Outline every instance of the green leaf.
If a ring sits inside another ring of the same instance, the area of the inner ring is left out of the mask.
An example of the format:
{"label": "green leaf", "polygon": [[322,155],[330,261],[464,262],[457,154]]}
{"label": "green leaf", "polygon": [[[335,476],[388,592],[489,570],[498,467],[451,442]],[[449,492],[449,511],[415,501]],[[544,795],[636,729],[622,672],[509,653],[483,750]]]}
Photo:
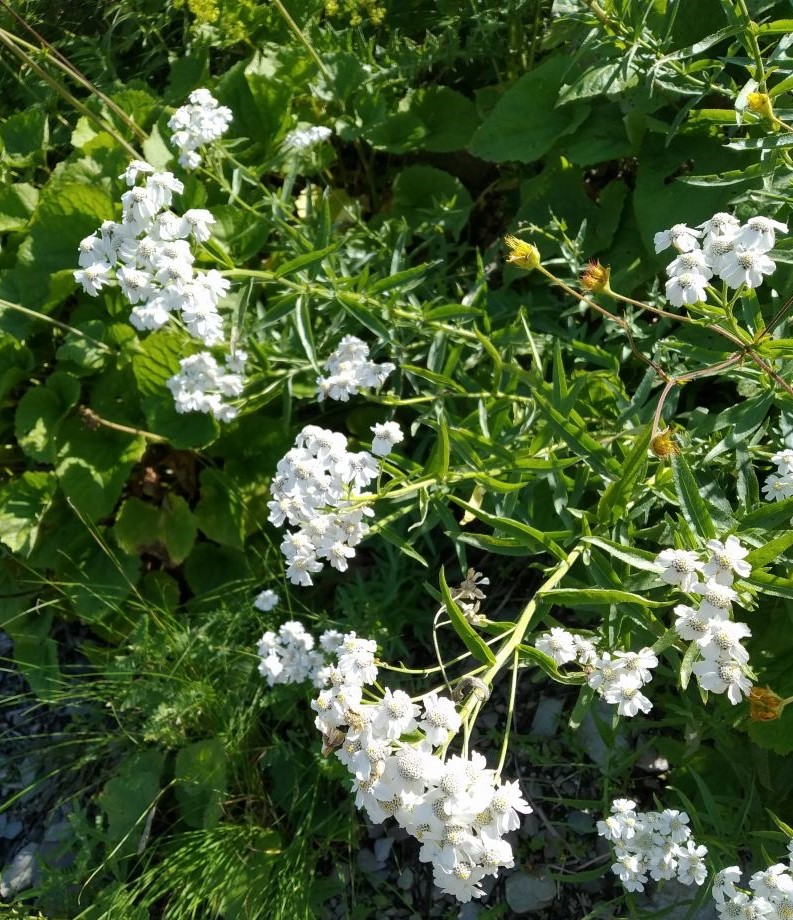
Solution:
{"label": "green leaf", "polygon": [[623,561],[635,568],[652,572],[657,574],[663,571],[662,567],[655,562],[656,554],[641,550],[599,537],[582,537],[583,542],[590,543],[603,549],[610,555]]}
{"label": "green leaf", "polygon": [[186,502],[181,496],[170,493],[165,496],[161,507],[145,502],[134,496],[126,500],[119,510],[113,530],[114,537],[122,550],[131,555],[148,554],[163,558],[166,564],[178,565],[188,556],[194,544],[197,531],[195,519]]}
{"label": "green leaf", "polygon": [[436,444],[424,470],[424,475],[429,478],[436,478],[442,482],[447,474],[450,462],[450,442],[449,429],[445,420],[442,416],[438,421],[437,439]]}
{"label": "green leaf", "polygon": [[456,240],[467,223],[473,204],[473,199],[461,181],[449,173],[431,166],[416,165],[408,167],[397,174],[393,184],[392,214],[402,217],[413,231],[425,237],[447,232]]}
{"label": "green leaf", "polygon": [[134,854],[143,835],[145,824],[151,808],[155,806],[160,792],[160,776],[164,765],[165,755],[157,750],[147,749],[128,756],[115,774],[105,785],[97,800],[99,805],[106,814],[108,823],[106,834],[110,842],[123,845],[113,853],[115,857]]}
{"label": "green leaf", "polygon": [[673,458],[672,462],[675,487],[683,515],[688,524],[704,539],[712,539],[716,537],[716,531],[707,505],[702,496],[702,488],[697,482],[684,456],[680,454]]}
{"label": "green leaf", "polygon": [[519,79],[505,92],[492,111],[475,133],[469,146],[469,152],[475,156],[488,161],[529,163],[540,159],[560,138],[573,133],[586,119],[589,109],[584,103],[556,108],[558,88],[569,66],[568,60],[562,55],[552,55]]}
{"label": "green leaf", "polygon": [[4,623],[3,627],[14,641],[14,662],[28,683],[32,692],[41,700],[55,702],[63,691],[63,682],[59,666],[57,646],[50,634],[53,617],[52,609],[44,611],[34,610],[15,616]]}
{"label": "green leaf", "polygon": [[548,533],[514,519],[490,514],[475,506],[451,494],[448,499],[463,508],[475,518],[488,524],[496,531],[504,531],[526,541],[531,545],[532,541],[550,552],[559,559],[565,559],[567,555],[563,549],[557,545]]}
{"label": "green leaf", "polygon": [[329,255],[339,247],[340,243],[335,243],[322,249],[302,254],[282,264],[275,270],[274,274],[275,278],[279,279],[299,270],[323,261]]}
{"label": "green leaf", "polygon": [[637,437],[633,447],[623,462],[621,475],[606,488],[598,504],[598,518],[603,522],[614,522],[623,516],[629,504],[638,500],[642,493],[636,487],[645,474],[648,462],[648,449],[653,427],[649,425]]}
{"label": "green leaf", "polygon": [[38,161],[43,161],[49,134],[46,114],[36,106],[10,115],[0,126],[0,138],[2,142],[2,160],[16,167],[28,166]]}
{"label": "green leaf", "polygon": [[753,742],[763,748],[770,750],[783,757],[788,757],[793,751],[793,705],[788,705],[783,710],[780,718],[772,721],[750,721],[748,729],[749,736]]}
{"label": "green leaf", "polygon": [[621,473],[621,465],[609,454],[607,450],[586,432],[583,422],[576,412],[570,412],[566,415],[560,412],[539,391],[535,393],[539,410],[547,417],[555,434],[562,438],[571,450],[580,456],[599,474],[607,479],[618,478]]}
{"label": "green leaf", "polygon": [[48,377],[43,386],[31,388],[20,399],[15,416],[15,435],[24,452],[34,460],[47,463],[54,463],[56,456],[55,436],[62,421],[79,397],[80,386],[77,380],[67,373],[55,372]]}
{"label": "green leaf", "polygon": [[176,757],[174,771],[175,795],[185,824],[193,828],[209,828],[216,825],[220,817],[227,784],[227,759],[222,743],[216,738],[194,742],[179,750]]}
{"label": "green leaf", "polygon": [[0,541],[13,551],[28,556],[35,545],[42,519],[53,501],[58,482],[52,472],[37,472],[27,471],[5,485],[0,492]]}
{"label": "green leaf", "polygon": [[535,664],[552,679],[557,682],[566,685],[580,685],[585,681],[582,675],[573,676],[567,675],[561,672],[556,663],[552,658],[533,646],[525,644],[521,644],[518,648],[520,661],[530,661]]}
{"label": "green leaf", "polygon": [[408,100],[409,111],[417,115],[426,128],[426,134],[420,139],[420,146],[430,152],[444,153],[462,150],[467,146],[479,124],[479,119],[474,102],[451,88],[444,86],[431,85],[415,91]]}
{"label": "green leaf", "polygon": [[751,550],[745,560],[754,568],[759,568],[769,563],[774,561],[779,557],[793,545],[793,528],[789,531],[757,548]]}
{"label": "green leaf", "polygon": [[441,595],[454,630],[474,657],[478,660],[489,665],[495,664],[495,657],[489,647],[475,631],[453,599],[445,578],[444,567],[441,566],[439,578]]}
{"label": "green leaf", "polygon": [[235,486],[220,472],[207,467],[200,474],[200,499],[195,509],[195,520],[198,526],[207,537],[218,543],[242,549],[244,539],[244,499]]}
{"label": "green leaf", "polygon": [[22,231],[27,228],[39,198],[39,192],[37,188],[27,183],[16,183],[0,188],[0,233],[11,231]]}
{"label": "green leaf", "polygon": [[554,589],[543,592],[539,596],[558,605],[563,605],[573,607],[585,605],[590,606],[599,606],[615,604],[635,604],[646,608],[669,607],[669,601],[652,601],[641,595],[630,592],[615,589],[595,588],[576,589],[570,588]]}
{"label": "green leaf", "polygon": [[595,696],[595,689],[584,683],[581,687],[576,703],[571,713],[568,723],[571,730],[577,730],[590,707],[591,703]]}
{"label": "green leaf", "polygon": [[700,649],[696,642],[691,642],[683,658],[680,669],[679,678],[680,685],[683,690],[687,689],[692,672],[693,665],[700,657]]}
{"label": "green leaf", "polygon": [[738,526],[739,531],[757,530],[772,531],[787,527],[793,515],[793,497],[776,502],[763,502],[758,508],[739,519]]}

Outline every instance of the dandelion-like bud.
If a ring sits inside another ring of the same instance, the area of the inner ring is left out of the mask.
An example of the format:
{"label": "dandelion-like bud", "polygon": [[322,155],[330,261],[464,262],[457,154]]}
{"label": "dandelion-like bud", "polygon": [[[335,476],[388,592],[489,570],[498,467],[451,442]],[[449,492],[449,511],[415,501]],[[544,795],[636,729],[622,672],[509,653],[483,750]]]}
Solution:
{"label": "dandelion-like bud", "polygon": [[671,427],[668,427],[653,438],[650,443],[650,449],[655,456],[661,459],[668,459],[681,453],[674,431]]}
{"label": "dandelion-like bud", "polygon": [[603,293],[608,295],[612,294],[609,282],[610,276],[610,268],[604,266],[597,260],[592,260],[582,275],[580,281],[583,288],[588,291],[595,293]]}
{"label": "dandelion-like bud", "polygon": [[769,688],[752,687],[749,695],[750,717],[751,721],[772,721],[780,718],[786,702]]}
{"label": "dandelion-like bud", "polygon": [[540,253],[534,245],[521,240],[513,236],[509,235],[504,238],[505,243],[508,248],[507,262],[529,271],[536,269],[541,263]]}
{"label": "dandelion-like bud", "polygon": [[748,94],[747,99],[747,107],[753,112],[770,120],[775,120],[775,116],[770,98],[768,94],[759,92],[753,92]]}

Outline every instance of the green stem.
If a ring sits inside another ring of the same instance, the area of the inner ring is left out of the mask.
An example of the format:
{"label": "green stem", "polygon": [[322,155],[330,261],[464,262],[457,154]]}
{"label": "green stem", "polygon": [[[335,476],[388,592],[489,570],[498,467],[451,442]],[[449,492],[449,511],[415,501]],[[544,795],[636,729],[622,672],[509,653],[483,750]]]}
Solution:
{"label": "green stem", "polygon": [[[554,588],[567,573],[585,549],[584,544],[577,544],[555,568],[550,576],[541,586],[523,610],[515,624],[514,630],[510,634],[496,654],[494,663],[486,668],[480,675],[481,680],[491,687],[495,677],[516,652],[529,628],[544,594]],[[475,695],[471,695],[462,708],[460,714],[464,722],[468,720],[478,700]]]}
{"label": "green stem", "polygon": [[0,299],[0,309],[10,309],[37,320],[47,323],[65,331],[79,336],[109,354],[116,354],[115,350],[111,347],[76,328],[53,318],[45,314],[35,311],[2,299]]}
{"label": "green stem", "polygon": [[517,685],[518,663],[518,651],[516,648],[513,655],[512,668],[512,677],[507,715],[505,722],[504,735],[502,742],[499,760],[495,773],[495,778],[498,782],[506,759],[511,731],[511,725],[513,717]]}
{"label": "green stem", "polygon": [[273,4],[279,12],[297,39],[306,49],[328,81],[332,81],[332,75],[325,65],[318,53],[280,0],[272,0]]}

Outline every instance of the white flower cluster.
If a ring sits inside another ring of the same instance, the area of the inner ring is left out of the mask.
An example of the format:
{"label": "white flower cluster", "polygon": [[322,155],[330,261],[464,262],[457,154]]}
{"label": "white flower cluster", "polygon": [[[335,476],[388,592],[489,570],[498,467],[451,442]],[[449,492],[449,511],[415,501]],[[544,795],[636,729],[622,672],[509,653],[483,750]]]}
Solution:
{"label": "white flower cluster", "polygon": [[[442,761],[438,750],[462,724],[452,700],[429,692],[417,706],[405,692],[386,688],[381,702],[363,703],[363,687],[376,681],[375,643],[352,634],[346,635],[337,650],[337,665],[326,670],[329,685],[312,704],[317,728],[324,734],[324,751],[333,750],[351,774],[356,806],[365,810],[371,821],[380,823],[391,817],[421,843],[419,860],[433,864],[435,885],[464,903],[485,895],[479,884],[484,877],[514,865],[513,849],[503,835],[521,826],[519,814],[532,812],[522,796],[517,782],[499,783],[483,756],[473,751],[469,759],[454,755]],[[406,735],[422,732],[422,740],[402,740]]]}
{"label": "white flower cluster", "polygon": [[208,89],[201,88],[189,93],[188,103],[176,110],[169,120],[168,126],[172,130],[171,143],[180,150],[179,163],[183,168],[194,169],[200,165],[201,157],[196,151],[200,147],[212,142],[220,137],[226,132],[233,116],[230,109],[220,105]]}
{"label": "white flower cluster", "polygon": [[782,863],[773,864],[766,869],[754,873],[749,880],[749,890],[737,888],[742,873],[738,866],[732,866],[722,870],[713,877],[712,892],[720,918],[724,920],[787,920],[793,916],[793,840],[788,847],[789,860],[787,866]]}
{"label": "white flower cluster", "polygon": [[342,639],[342,634],[334,630],[325,631],[319,638],[320,651],[315,649],[315,639],[299,621],[286,621],[277,632],[266,631],[256,646],[260,657],[259,672],[266,680],[270,687],[280,684],[300,683],[309,679],[318,689],[326,685],[327,679],[325,654],[334,651]]}
{"label": "white flower cluster", "polygon": [[348,401],[350,395],[357,395],[361,390],[378,389],[395,369],[395,365],[388,362],[377,364],[369,359],[369,346],[356,336],[348,335],[342,338],[338,345],[325,362],[323,366],[328,373],[326,377],[317,377],[318,398],[320,402],[327,398],[340,401]]}
{"label": "white flower cluster", "polygon": [[776,472],[768,476],[763,488],[766,499],[778,501],[788,498],[793,497],[793,450],[785,449],[774,454],[771,459],[777,466]]}
{"label": "white flower cluster", "polygon": [[696,845],[688,826],[690,819],[686,813],[671,809],[660,812],[636,812],[636,802],[626,799],[616,799],[612,804],[610,817],[597,822],[598,834],[614,845],[616,862],[611,867],[627,891],[643,891],[649,876],[656,881],[675,879],[686,885],[702,885],[707,875],[705,860],[708,851],[704,845]]}
{"label": "white flower cluster", "polygon": [[745,623],[732,620],[732,605],[739,597],[732,585],[735,577],[744,578],[751,574],[751,566],[744,559],[749,553],[735,536],[728,536],[726,541],[710,540],[705,544],[711,555],[704,563],[695,551],[665,548],[654,561],[662,567],[661,579],[666,583],[677,587],[682,591],[700,596],[699,606],[695,608],[681,603],[674,608],[676,620],[674,627],[681,639],[696,643],[701,660],[695,662],[692,669],[702,689],[719,694],[726,693],[733,706],[751,691],[752,684],[747,674],[748,654],[741,644],[742,640],[751,636],[751,631]]}
{"label": "white flower cluster", "polygon": [[706,289],[714,274],[734,290],[741,287],[756,288],[761,284],[764,277],[774,272],[777,265],[766,255],[775,245],[775,231],[786,233],[788,228],[781,222],[762,216],[752,217],[743,225],[731,214],[720,212],[693,229],[683,224],[675,224],[671,229],[656,233],[654,239],[657,254],[671,246],[679,253],[667,267],[666,298],[674,307],[706,300]]}
{"label": "white flower cluster", "polygon": [[295,446],[279,461],[270,487],[272,499],[268,504],[270,522],[278,527],[286,525],[297,529],[288,532],[280,547],[288,563],[286,574],[292,583],[307,586],[312,584],[311,575],[323,569],[323,559],[339,571],[346,571],[357,546],[369,529],[363,518],[374,515],[373,509],[359,500],[371,480],[377,479],[380,469],[378,461],[367,451],[353,452],[347,451],[347,439],[343,434],[309,425],[296,438]]}
{"label": "white flower cluster", "polygon": [[[97,232],[83,239],[79,245],[79,269],[74,272],[75,279],[90,296],[97,296],[102,288],[114,280],[131,306],[130,323],[140,331],[159,329],[177,315],[187,332],[206,346],[221,344],[225,339],[218,303],[228,292],[231,283],[216,270],[194,271],[191,244],[206,242],[216,218],[206,209],[190,209],[180,216],[170,210],[174,194],[183,192],[183,183],[170,172],[157,172],[147,162],[131,161],[122,176],[129,188],[121,197],[122,222],[105,221]],[[222,397],[240,395],[243,387],[242,373],[246,358],[243,352],[228,357],[226,369],[219,368],[214,358],[204,351],[180,362],[181,371],[168,382],[179,412],[210,412],[220,420],[232,419],[237,412],[222,403]]]}
{"label": "white flower cluster", "polygon": [[174,397],[176,411],[180,413],[197,412],[212,414],[218,421],[227,422],[238,416],[237,409],[224,401],[224,397],[236,397],[242,393],[244,386],[244,378],[243,374],[247,356],[245,352],[240,351],[226,357],[225,367],[221,367],[212,355],[207,352],[202,352],[180,360],[180,371],[165,382]]}
{"label": "white flower cluster", "polygon": [[618,707],[618,715],[633,717],[640,711],[648,714],[653,704],[640,690],[652,680],[652,669],[658,666],[658,659],[651,648],[644,648],[637,652],[623,650],[599,652],[592,641],[559,628],[553,628],[536,642],[536,648],[553,659],[559,665],[575,661],[580,664],[588,675],[587,682],[607,702]]}
{"label": "white flower cluster", "polygon": [[279,604],[280,599],[277,593],[271,589],[266,589],[261,591],[253,601],[253,606],[258,610],[264,612],[268,612],[274,609]]}
{"label": "white flower cluster", "polygon": [[282,145],[285,149],[300,151],[306,150],[329,139],[333,133],[330,128],[323,126],[311,126],[306,128],[292,130],[284,138]]}

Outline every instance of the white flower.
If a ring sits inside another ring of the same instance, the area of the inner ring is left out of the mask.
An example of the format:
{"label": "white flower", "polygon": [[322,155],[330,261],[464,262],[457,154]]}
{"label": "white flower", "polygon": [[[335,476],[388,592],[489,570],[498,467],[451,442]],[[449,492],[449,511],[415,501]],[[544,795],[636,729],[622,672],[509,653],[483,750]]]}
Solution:
{"label": "white flower", "polygon": [[100,290],[111,281],[110,275],[111,267],[108,263],[102,262],[93,262],[80,269],[73,272],[74,279],[82,286],[85,292],[92,296],[97,296]]}
{"label": "white flower", "polygon": [[371,725],[373,731],[377,732],[383,737],[393,740],[398,739],[402,734],[406,734],[414,730],[417,726],[416,716],[418,716],[420,711],[419,706],[413,703],[409,696],[402,690],[391,691],[390,688],[386,688],[382,701],[377,705]]}
{"label": "white flower", "polygon": [[793,473],[786,473],[784,474],[770,474],[767,478],[763,488],[764,495],[767,500],[772,500],[779,501],[788,498],[793,497]]}
{"label": "white flower", "polygon": [[686,844],[685,848],[681,847],[678,852],[678,880],[687,885],[693,884],[702,885],[707,875],[707,867],[703,858],[707,855],[707,848],[703,845],[696,846],[690,839]]}
{"label": "white flower", "polygon": [[711,557],[703,568],[703,574],[708,578],[712,578],[719,583],[728,585],[733,582],[733,574],[746,579],[751,573],[751,565],[744,560],[749,552],[734,535],[729,535],[724,543],[717,540],[709,540],[706,545],[711,553]]}
{"label": "white flower", "polygon": [[490,828],[493,832],[501,836],[520,827],[521,821],[517,813],[530,814],[533,810],[523,797],[518,782],[512,781],[497,787],[488,806],[490,821],[484,826]]}
{"label": "white flower", "polygon": [[697,238],[702,237],[702,232],[698,230],[693,230],[689,228],[684,224],[676,224],[669,230],[656,233],[654,237],[654,243],[656,254],[672,246],[681,252],[687,252],[693,250],[698,247]]}
{"label": "white flower", "polygon": [[606,702],[618,705],[618,715],[629,717],[635,716],[640,710],[646,714],[652,707],[651,701],[641,693],[637,685],[637,678],[633,675],[621,673],[616,680],[605,690],[604,695]]}
{"label": "white flower", "polygon": [[374,434],[374,438],[372,444],[372,453],[376,456],[386,456],[390,454],[393,447],[404,439],[404,435],[398,423],[390,421],[380,424],[376,424],[370,429]]}
{"label": "white flower", "polygon": [[625,853],[618,857],[618,861],[611,866],[612,870],[619,878],[626,890],[630,892],[635,891],[640,892],[644,890],[644,885],[647,881],[647,877],[643,870],[643,865],[636,854]]}
{"label": "white flower", "polygon": [[423,717],[418,723],[418,728],[423,731],[428,741],[434,746],[439,745],[446,741],[449,733],[458,731],[461,726],[461,718],[452,699],[438,696],[435,692],[426,695],[422,701],[424,712]]}
{"label": "white flower", "polygon": [[775,271],[776,265],[766,254],[754,249],[746,249],[737,244],[731,261],[723,264],[719,272],[720,277],[732,288],[736,289],[744,285],[749,288],[757,288],[762,282],[764,276],[769,275]]}
{"label": "white flower", "polygon": [[704,231],[705,237],[703,243],[706,247],[711,238],[718,237],[734,238],[740,228],[740,223],[737,218],[730,214],[725,212],[718,212],[710,219],[697,226]]}
{"label": "white flower", "polygon": [[201,88],[190,93],[187,104],[177,109],[169,120],[168,125],[172,132],[171,141],[180,151],[179,163],[186,168],[195,168],[201,163],[201,157],[196,152],[197,148],[213,141],[222,136],[228,128],[233,113],[226,106],[221,106],[208,90]]}
{"label": "white flower", "polygon": [[135,185],[139,174],[147,174],[155,172],[154,167],[143,161],[135,159],[131,161],[122,174],[117,178],[123,179],[127,185],[131,187]]}
{"label": "white flower", "polygon": [[672,276],[665,284],[666,298],[673,306],[679,307],[685,304],[692,304],[704,301],[707,295],[706,288],[708,281],[707,277],[701,274],[693,272],[684,272],[681,274]]}
{"label": "white flower", "polygon": [[702,564],[697,554],[692,551],[668,548],[661,551],[655,559],[656,564],[662,566],[663,570],[660,577],[667,584],[676,586],[687,592],[691,591],[698,578],[697,572],[701,570]]}
{"label": "white flower", "polygon": [[645,647],[638,652],[626,651],[616,651],[615,656],[620,669],[627,674],[635,674],[641,685],[646,684],[652,680],[651,670],[658,666],[658,659],[650,647]]}
{"label": "white flower", "polygon": [[302,129],[295,129],[289,132],[285,137],[282,143],[283,147],[287,149],[298,150],[305,150],[329,139],[333,133],[330,128],[323,126],[312,126]]}
{"label": "white flower", "polygon": [[670,837],[675,844],[680,844],[686,841],[690,836],[690,831],[688,826],[690,819],[687,813],[672,809],[666,809],[656,815],[655,827],[658,833],[665,837]]}
{"label": "white flower", "polygon": [[713,272],[707,263],[705,255],[701,249],[695,249],[689,252],[680,253],[667,267],[667,273],[671,276],[681,275],[685,273],[689,273],[702,276],[706,280],[712,277]]}
{"label": "white flower", "polygon": [[737,593],[728,585],[721,584],[713,579],[709,579],[704,583],[698,582],[692,586],[691,592],[703,595],[699,610],[700,614],[707,618],[715,617],[726,618],[732,609],[732,603],[738,599]]}
{"label": "white flower", "polygon": [[592,665],[597,658],[598,653],[595,644],[590,640],[577,634],[573,634],[573,639],[576,650],[576,660],[583,665]]}
{"label": "white flower", "polygon": [[270,589],[265,589],[257,595],[253,603],[255,608],[263,612],[268,612],[274,609],[279,604],[279,597],[276,592]]}
{"label": "white flower", "polygon": [[480,898],[485,896],[485,891],[477,885],[486,873],[486,868],[466,862],[460,862],[452,870],[445,870],[442,866],[435,864],[434,869],[434,883],[445,893],[451,894],[462,903],[467,903],[473,898]]}
{"label": "white flower", "polygon": [[537,649],[553,659],[558,666],[576,660],[577,651],[573,635],[562,628],[554,627],[547,633],[543,634],[535,644]]}
{"label": "white flower", "polygon": [[772,462],[776,463],[778,468],[777,471],[780,475],[784,475],[793,473],[793,449],[784,449],[774,454],[771,458]]}
{"label": "white flower", "polygon": [[605,652],[596,658],[593,664],[593,670],[589,675],[587,681],[590,687],[603,691],[615,681],[623,667],[622,662],[615,658],[608,652]]}
{"label": "white flower", "polygon": [[753,874],[749,883],[751,889],[759,896],[770,898],[774,898],[781,894],[793,894],[793,881],[788,867],[781,863],[770,865],[766,870]]}
{"label": "white flower", "polygon": [[696,640],[701,649],[704,659],[717,659],[722,662],[731,659],[744,664],[748,662],[748,654],[741,644],[741,639],[751,637],[751,631],[746,624],[718,618],[712,618],[708,623],[706,632]]}
{"label": "white flower", "polygon": [[705,659],[695,663],[692,669],[703,689],[719,694],[726,692],[729,700],[733,705],[737,705],[742,700],[742,695],[747,696],[751,688],[752,684],[743,672],[741,665],[734,661],[722,661],[711,659]]}
{"label": "white flower", "polygon": [[369,349],[366,343],[354,336],[345,336],[323,365],[329,375],[317,378],[319,402],[329,398],[334,400],[348,401],[351,395],[355,395],[362,390],[381,387],[388,375],[396,369],[392,363],[375,364],[369,360]]}
{"label": "white flower", "polygon": [[738,866],[732,866],[721,870],[714,875],[712,881],[712,895],[718,904],[723,904],[725,899],[734,897],[737,892],[735,887],[736,883],[740,880],[741,872]]}
{"label": "white flower", "polygon": [[775,230],[786,234],[788,230],[787,224],[762,216],[756,216],[749,219],[746,224],[737,235],[737,242],[748,248],[762,252],[766,252],[772,249],[775,243]]}

